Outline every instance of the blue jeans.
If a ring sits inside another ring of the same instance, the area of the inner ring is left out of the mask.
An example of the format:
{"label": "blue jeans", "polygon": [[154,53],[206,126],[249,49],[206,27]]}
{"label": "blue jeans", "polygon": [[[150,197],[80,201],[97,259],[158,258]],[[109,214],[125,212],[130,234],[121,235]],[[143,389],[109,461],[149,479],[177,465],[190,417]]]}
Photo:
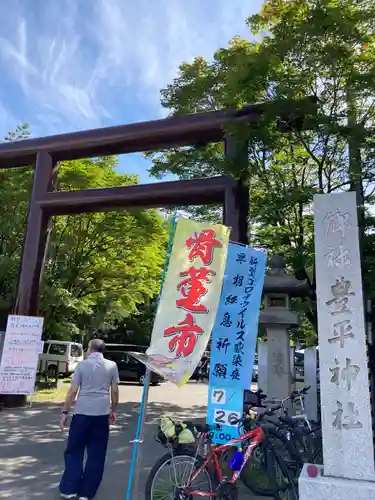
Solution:
{"label": "blue jeans", "polygon": [[[77,414],[73,416],[70,427],[67,447],[64,455],[65,461],[65,470],[60,483],[60,492],[64,494],[76,494],[83,497],[93,498],[97,492],[102,479],[104,468],[109,435],[109,415],[97,416],[89,416]],[[87,458],[85,467],[83,470],[83,464],[85,449],[87,453]]]}

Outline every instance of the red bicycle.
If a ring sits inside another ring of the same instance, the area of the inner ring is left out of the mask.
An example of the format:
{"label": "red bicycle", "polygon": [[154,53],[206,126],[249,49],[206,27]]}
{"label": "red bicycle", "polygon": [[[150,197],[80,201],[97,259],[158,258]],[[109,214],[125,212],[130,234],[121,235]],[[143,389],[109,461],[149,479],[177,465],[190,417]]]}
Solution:
{"label": "red bicycle", "polygon": [[[238,480],[242,474],[249,472],[249,466],[256,464],[256,470],[265,475],[264,479],[268,481],[268,494],[278,500],[298,500],[297,486],[289,475],[287,466],[277,453],[274,444],[274,431],[259,426],[252,430],[247,430],[250,424],[250,418],[246,416],[238,422],[243,425],[245,432],[239,437],[223,445],[213,445],[211,442],[213,434],[216,430],[208,426],[195,426],[198,432],[197,443],[193,450],[174,446],[172,441],[163,443],[170,450],[154,466],[151,471],[146,484],[146,500],[190,500],[203,497],[215,497],[220,500],[236,500],[238,496]],[[273,435],[272,440],[268,440],[269,431]],[[203,449],[202,455],[198,452]]]}

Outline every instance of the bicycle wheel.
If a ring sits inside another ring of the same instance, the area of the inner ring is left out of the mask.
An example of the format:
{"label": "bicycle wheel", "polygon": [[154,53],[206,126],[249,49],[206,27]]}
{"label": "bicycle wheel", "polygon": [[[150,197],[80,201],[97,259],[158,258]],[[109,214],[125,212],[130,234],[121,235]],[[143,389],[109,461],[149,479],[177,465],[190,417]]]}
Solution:
{"label": "bicycle wheel", "polygon": [[265,432],[267,440],[271,443],[276,453],[286,466],[287,466],[290,477],[294,479],[298,477],[303,466],[304,462],[304,450],[303,443],[297,438],[296,434],[283,428],[275,427],[277,428],[268,428]]}
{"label": "bicycle wheel", "polygon": [[271,429],[266,429],[267,439],[254,449],[252,454],[241,473],[240,478],[244,485],[256,495],[267,496],[273,497],[277,500],[297,500],[298,496],[296,484],[296,476],[295,472],[299,466],[296,462],[289,444],[284,436]]}
{"label": "bicycle wheel", "polygon": [[288,466],[282,458],[272,449],[266,451],[268,455],[267,461],[268,473],[271,480],[271,486],[275,500],[298,500],[298,486],[297,478],[291,476]]}
{"label": "bicycle wheel", "polygon": [[303,425],[294,427],[291,434],[292,440],[299,452],[302,458],[304,463],[311,463],[322,464],[322,434],[320,425],[312,422],[312,428],[310,429]]}
{"label": "bicycle wheel", "polygon": [[323,464],[322,438],[322,433],[321,428],[315,428],[317,429],[313,429],[309,435],[312,445],[312,452],[310,458],[309,456],[309,461],[310,463],[319,464]]}
{"label": "bicycle wheel", "polygon": [[[215,484],[215,481],[206,467],[202,470],[191,484],[190,479],[193,472],[199,465],[196,461],[203,460],[198,456],[197,458],[193,452],[185,451],[182,452],[176,452],[172,455],[168,453],[161,457],[153,467],[149,475],[146,483],[145,496],[145,500],[174,500],[185,498],[183,491],[184,487],[189,486],[189,488],[199,491],[212,491]],[[190,500],[199,498],[186,495],[186,498]]]}

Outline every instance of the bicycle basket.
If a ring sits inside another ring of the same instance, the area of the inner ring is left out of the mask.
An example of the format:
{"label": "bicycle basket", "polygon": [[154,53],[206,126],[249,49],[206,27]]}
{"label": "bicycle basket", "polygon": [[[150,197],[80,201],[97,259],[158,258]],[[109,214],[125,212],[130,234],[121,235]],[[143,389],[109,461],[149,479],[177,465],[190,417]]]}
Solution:
{"label": "bicycle basket", "polygon": [[183,446],[196,444],[198,433],[196,428],[192,424],[184,422],[175,422],[171,417],[163,416],[157,429],[155,437],[156,441],[160,443],[162,446],[166,447],[170,444],[176,446],[184,445]]}

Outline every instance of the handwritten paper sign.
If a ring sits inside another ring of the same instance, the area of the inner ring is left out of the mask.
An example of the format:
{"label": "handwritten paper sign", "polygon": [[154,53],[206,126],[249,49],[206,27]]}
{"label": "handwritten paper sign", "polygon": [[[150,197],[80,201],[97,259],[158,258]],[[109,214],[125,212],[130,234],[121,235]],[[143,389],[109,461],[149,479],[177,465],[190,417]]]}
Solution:
{"label": "handwritten paper sign", "polygon": [[243,408],[243,390],[241,389],[218,387],[210,385],[208,393],[209,403],[207,413],[207,423],[214,428],[217,426],[218,430],[213,430],[214,434],[211,441],[217,444],[221,443],[224,444],[240,436],[238,419],[242,418]]}
{"label": "handwritten paper sign", "polygon": [[39,354],[43,351],[43,343],[41,339],[43,327],[43,318],[11,315],[8,318],[2,355],[0,363],[0,393],[5,394],[15,394],[26,395],[34,393],[35,380]]}

